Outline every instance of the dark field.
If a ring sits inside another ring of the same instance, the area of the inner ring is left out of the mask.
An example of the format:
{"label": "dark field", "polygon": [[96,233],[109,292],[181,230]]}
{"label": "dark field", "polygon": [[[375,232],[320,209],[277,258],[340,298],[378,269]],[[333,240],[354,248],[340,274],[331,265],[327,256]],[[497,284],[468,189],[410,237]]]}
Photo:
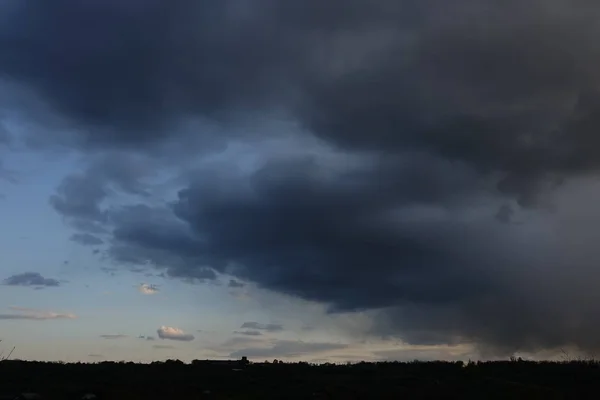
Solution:
{"label": "dark field", "polygon": [[451,399],[573,399],[600,398],[600,364],[594,362],[540,363],[519,361],[474,363],[470,364],[438,362],[386,363],[362,363],[350,365],[268,364],[239,365],[235,362],[196,361],[190,365],[175,361],[144,364],[104,362],[95,364],[69,364],[14,361],[2,361],[0,365],[0,399],[26,391],[39,393],[46,399],[77,399],[89,391],[97,394],[99,399],[211,399]]}

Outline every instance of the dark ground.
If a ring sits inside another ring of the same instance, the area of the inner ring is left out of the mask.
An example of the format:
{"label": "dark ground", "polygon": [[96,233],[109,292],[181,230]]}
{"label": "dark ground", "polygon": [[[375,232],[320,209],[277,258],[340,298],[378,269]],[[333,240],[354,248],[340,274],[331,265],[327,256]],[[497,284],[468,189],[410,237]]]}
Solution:
{"label": "dark ground", "polygon": [[94,364],[72,364],[11,361],[1,361],[0,366],[0,397],[26,391],[38,392],[45,399],[76,399],[86,392],[94,392],[102,399],[162,399],[341,399],[575,399],[600,398],[600,364],[596,362],[542,363],[518,361],[474,363],[470,364],[438,362],[386,363],[363,363],[347,365],[272,364],[252,364],[244,366],[237,363],[196,361],[191,365],[173,361],[144,364],[106,362]]}

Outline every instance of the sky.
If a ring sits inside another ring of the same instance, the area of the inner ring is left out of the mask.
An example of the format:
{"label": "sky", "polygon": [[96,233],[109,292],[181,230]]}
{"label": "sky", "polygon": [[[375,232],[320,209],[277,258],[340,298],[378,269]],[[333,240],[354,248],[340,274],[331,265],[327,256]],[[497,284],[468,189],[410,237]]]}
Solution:
{"label": "sky", "polygon": [[214,2],[192,0],[6,1],[0,5],[0,341],[0,350],[22,359],[75,361],[234,358],[322,362],[430,359],[496,359],[516,355],[545,360],[565,353],[594,357],[600,349],[599,233],[600,163],[600,50],[595,39],[600,32],[600,5],[587,0],[454,0],[302,0],[225,0]]}

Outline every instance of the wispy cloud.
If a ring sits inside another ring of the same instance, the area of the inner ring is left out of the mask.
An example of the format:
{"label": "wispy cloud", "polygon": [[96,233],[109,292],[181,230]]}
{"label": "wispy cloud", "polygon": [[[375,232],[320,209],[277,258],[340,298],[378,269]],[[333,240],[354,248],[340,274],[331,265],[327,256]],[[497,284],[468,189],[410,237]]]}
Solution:
{"label": "wispy cloud", "polygon": [[3,280],[4,285],[13,286],[22,286],[29,287],[33,286],[40,287],[55,287],[60,286],[60,282],[56,279],[48,278],[43,277],[40,273],[34,272],[24,272],[26,273],[16,274],[11,276]]}
{"label": "wispy cloud", "polygon": [[247,330],[245,331],[235,331],[232,333],[236,334],[250,336],[260,336],[263,334],[259,331],[255,330]]}
{"label": "wispy cloud", "polygon": [[157,331],[158,337],[162,339],[172,340],[179,341],[190,341],[194,340],[194,336],[190,334],[186,333],[182,330],[178,328],[171,327],[165,326],[161,326]]}
{"label": "wispy cloud", "polygon": [[173,349],[176,347],[169,345],[154,345],[153,348],[158,349]]}
{"label": "wispy cloud", "polygon": [[270,332],[275,332],[282,331],[284,330],[283,325],[279,324],[265,324],[249,321],[251,322],[244,322],[241,327],[242,328],[253,330],[262,330]]}
{"label": "wispy cloud", "polygon": [[115,334],[106,334],[104,335],[100,335],[101,338],[108,339],[121,339],[129,337],[127,336],[129,335]]}
{"label": "wispy cloud", "polygon": [[42,320],[65,319],[75,319],[78,317],[74,314],[68,313],[59,313],[39,310],[28,308],[14,306],[10,306],[9,309],[17,312],[10,313],[6,313],[0,314],[0,320]]}

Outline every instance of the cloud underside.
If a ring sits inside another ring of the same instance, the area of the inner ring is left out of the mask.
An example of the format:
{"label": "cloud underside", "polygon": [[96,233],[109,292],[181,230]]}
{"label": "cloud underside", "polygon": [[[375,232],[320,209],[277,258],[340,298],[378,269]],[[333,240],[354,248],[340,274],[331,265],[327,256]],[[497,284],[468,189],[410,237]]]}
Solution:
{"label": "cloud underside", "polygon": [[[412,344],[474,343],[489,351],[533,350],[571,345],[590,350],[600,349],[600,303],[595,285],[600,257],[595,241],[600,214],[591,200],[600,190],[595,180],[600,162],[599,53],[594,39],[600,31],[600,6],[581,0],[490,1],[459,0],[445,6],[429,0],[328,1],[275,1],[167,2],[97,2],[29,0],[3,3],[0,30],[0,75],[9,83],[1,104],[46,127],[43,137],[32,131],[26,139],[36,146],[64,144],[90,155],[88,168],[66,178],[49,201],[79,235],[73,239],[88,245],[104,243],[112,262],[165,269],[169,276],[196,281],[214,280],[219,272],[285,294],[327,304],[331,312],[373,311],[373,334],[397,336]],[[168,172],[176,176],[169,197],[157,180]],[[223,150],[218,160],[202,158]],[[110,203],[117,196],[130,201]]]}

